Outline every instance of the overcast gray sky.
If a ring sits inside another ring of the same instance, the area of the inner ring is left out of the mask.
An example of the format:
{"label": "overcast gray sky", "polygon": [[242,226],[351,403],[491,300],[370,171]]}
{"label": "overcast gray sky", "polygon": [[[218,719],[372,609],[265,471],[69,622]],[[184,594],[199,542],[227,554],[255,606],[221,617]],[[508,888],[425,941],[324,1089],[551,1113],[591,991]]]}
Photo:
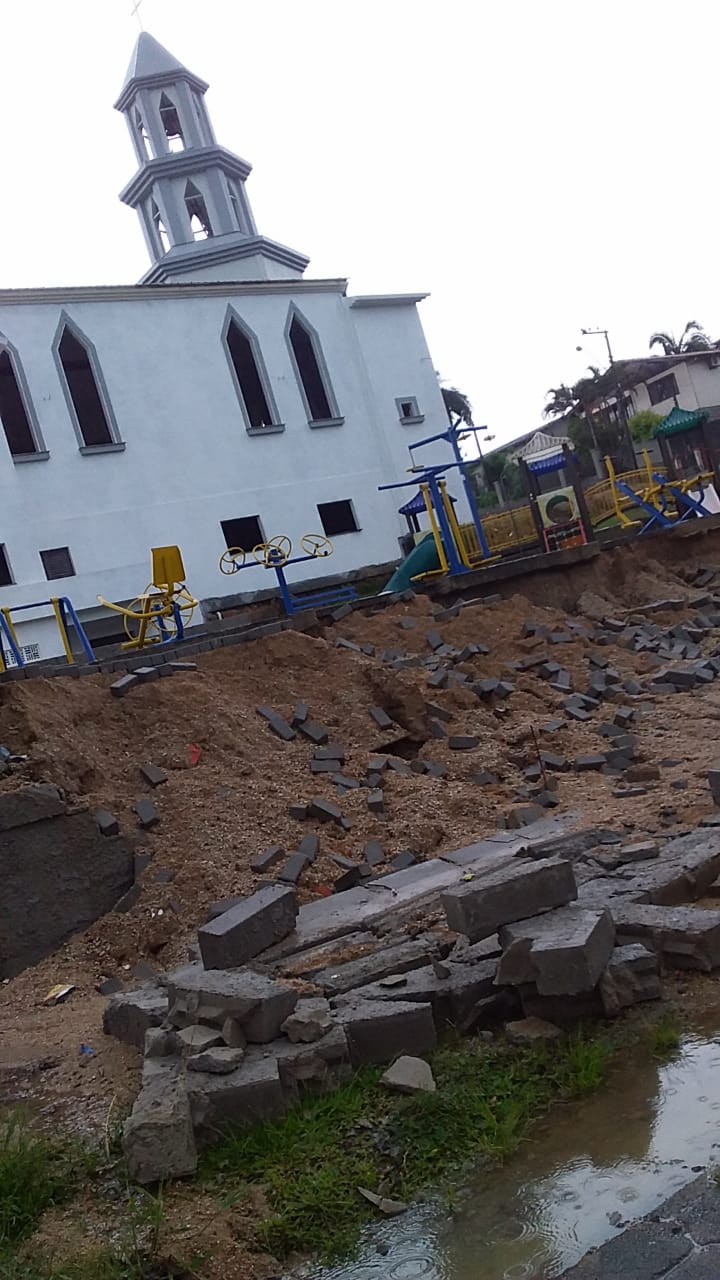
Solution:
{"label": "overcast gray sky", "polygon": [[[608,326],[617,356],[644,355],[650,331],[698,320],[720,337],[716,216],[719,192],[716,138],[720,4],[713,0],[528,0],[310,0],[142,0],[144,26],[211,86],[207,98],[219,141],[255,165],[247,188],[261,232],[311,255],[310,276],[348,276],[351,292],[430,291],[421,312],[437,369],[466,392],[497,442],[539,425],[547,387],[579,377],[588,363],[603,363],[603,339],[588,339],[578,355],[580,326]],[[3,131],[1,287],[134,282],[149,264],[136,217],[116,197],[136,167],[124,120],[113,109],[139,28],[127,0],[2,0],[0,79]]]}

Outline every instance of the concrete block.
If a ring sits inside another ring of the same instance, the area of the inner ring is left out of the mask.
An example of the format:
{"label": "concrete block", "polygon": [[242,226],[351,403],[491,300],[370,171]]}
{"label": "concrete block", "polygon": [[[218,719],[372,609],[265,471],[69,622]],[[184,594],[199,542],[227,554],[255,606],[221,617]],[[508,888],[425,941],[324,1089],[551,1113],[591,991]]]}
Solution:
{"label": "concrete block", "polygon": [[656,841],[644,841],[620,846],[617,851],[617,856],[621,863],[637,861],[643,861],[649,859],[657,858],[660,852],[660,848]]}
{"label": "concrete block", "polygon": [[168,781],[168,776],[163,770],[152,763],[140,766],[140,773],[142,777],[150,786],[154,788]]}
{"label": "concrete block", "polygon": [[599,991],[605,1017],[614,1017],[624,1009],[645,1001],[661,999],[662,989],[658,968],[658,956],[641,944],[628,944],[614,948],[607,967],[599,982]]}
{"label": "concrete block", "polygon": [[119,824],[117,819],[113,814],[106,810],[102,809],[95,813],[95,820],[99,830],[102,835],[108,837],[119,835]]}
{"label": "concrete block", "polygon": [[431,1004],[361,1000],[354,1005],[337,1010],[335,1015],[346,1033],[352,1064],[357,1067],[365,1063],[382,1064],[393,1060],[403,1054],[416,1056],[428,1053],[435,1047],[437,1040]]}
{"label": "concrete block", "polygon": [[157,669],[154,665],[139,666],[134,668],[134,675],[139,682],[144,683],[152,682],[159,679],[159,673]]}
{"label": "concrete block", "polygon": [[419,860],[412,850],[406,849],[394,856],[391,861],[390,865],[393,872],[401,871],[416,865]]}
{"label": "concrete block", "polygon": [[166,1019],[168,1011],[168,999],[167,992],[159,987],[146,985],[134,991],[120,992],[111,997],[104,1011],[103,1018],[103,1030],[105,1034],[142,1050],[144,1046],[146,1033],[149,1028],[160,1026]]}
{"label": "concrete block", "polygon": [[574,765],[576,772],[581,772],[599,770],[607,763],[607,758],[603,753],[581,755],[575,758]]}
{"label": "concrete block", "polygon": [[478,736],[474,735],[451,735],[448,739],[448,746],[451,750],[462,751],[473,750],[479,746],[480,740]]}
{"label": "concrete block", "polygon": [[541,995],[571,995],[594,989],[612,954],[615,940],[615,927],[610,913],[576,906],[566,906],[537,917],[500,927],[499,937],[503,952],[498,968],[496,985],[533,983]]}
{"label": "concrete block", "polygon": [[381,1079],[381,1083],[391,1090],[399,1093],[413,1095],[420,1093],[434,1093],[436,1089],[436,1084],[429,1064],[422,1059],[403,1055],[384,1074]]}
{"label": "concrete block", "polygon": [[720,911],[681,906],[669,907],[614,901],[609,904],[616,924],[618,939],[622,942],[643,942],[652,947],[663,963],[671,967],[709,972],[720,966]]}
{"label": "concrete block", "polygon": [[373,868],[382,864],[386,859],[386,855],[379,841],[375,840],[370,840],[365,845],[363,851],[363,857],[368,866]]}
{"label": "concrete block", "polygon": [[172,669],[173,674],[178,674],[197,670],[197,664],[193,662],[183,661],[177,661],[173,660],[165,664]]}
{"label": "concrete block", "polygon": [[342,813],[338,806],[331,802],[321,797],[315,797],[308,806],[308,816],[324,822],[332,821],[338,824],[342,817]]}
{"label": "concrete block", "polygon": [[346,757],[345,748],[340,744],[331,742],[324,746],[317,747],[313,754],[314,761],[325,761],[334,762],[336,767],[339,764],[344,764]]}
{"label": "concrete block", "polygon": [[138,819],[138,825],[144,830],[151,830],[159,824],[160,820],[160,815],[155,805],[148,799],[142,798],[137,801],[133,807]]}
{"label": "concrete block", "polygon": [[197,1157],[191,1114],[182,1066],[178,1059],[160,1059],[161,1069],[157,1069],[145,1082],[124,1127],[123,1146],[131,1179],[142,1184],[162,1182],[167,1179],[192,1175],[196,1169]]}
{"label": "concrete block", "polygon": [[291,741],[295,739],[296,735],[295,731],[287,721],[277,712],[271,707],[267,705],[261,705],[256,707],[257,712],[267,723],[272,732],[285,741]]}
{"label": "concrete block", "polygon": [[416,1002],[430,1005],[438,1032],[450,1025],[465,1032],[473,1028],[476,1013],[483,1001],[498,994],[495,982],[497,963],[494,958],[483,958],[471,963],[434,962],[429,965],[380,979],[347,995],[334,998],[332,1003],[339,1010],[362,999],[371,1002],[400,1002],[404,1004]]}
{"label": "concrete block", "polygon": [[111,696],[117,698],[121,698],[125,696],[135,687],[140,683],[138,676],[132,672],[123,676],[112,684],[110,687]]}
{"label": "concrete block", "polygon": [[300,701],[296,703],[291,720],[291,727],[296,728],[307,720],[309,716],[309,706],[305,701]]}
{"label": "concrete block", "polygon": [[278,1035],[281,1024],[295,1008],[299,994],[290,986],[249,968],[230,970],[205,970],[197,963],[184,966],[168,975],[166,979],[171,1021],[178,1026],[200,1023],[222,1028],[227,1018],[233,1018],[239,1022],[249,1043],[267,1043]]}
{"label": "concrete block", "polygon": [[425,706],[428,715],[437,720],[447,723],[451,722],[454,718],[454,714],[452,710],[443,707],[436,703],[426,701]]}
{"label": "concrete block", "polygon": [[281,886],[269,886],[259,890],[198,930],[198,939],[204,964],[207,969],[230,969],[239,967],[274,943],[283,939],[294,929],[298,908],[296,896],[292,888]]}
{"label": "concrete block", "polygon": [[540,757],[543,767],[547,770],[555,772],[567,772],[570,768],[570,761],[562,755],[550,752],[542,751]]}
{"label": "concrete block", "polygon": [[308,806],[304,804],[295,803],[288,806],[288,813],[291,818],[298,821],[303,821],[307,819],[308,815]]}
{"label": "concrete block", "polygon": [[309,862],[314,862],[320,851],[320,839],[316,834],[312,833],[303,837],[298,847],[298,852],[306,857]]}
{"label": "concrete block", "polygon": [[298,731],[300,735],[313,743],[317,746],[325,745],[329,739],[329,732],[324,726],[317,722],[308,719],[298,726]]}
{"label": "concrete block", "polygon": [[186,1062],[186,1067],[188,1071],[202,1072],[217,1075],[226,1075],[235,1070],[241,1063],[245,1055],[243,1047],[233,1047],[223,1044],[209,1047],[189,1057]]}
{"label": "concrete block", "polygon": [[571,865],[561,859],[549,859],[544,861],[528,863],[517,861],[491,872],[480,881],[472,881],[446,889],[441,895],[441,902],[445,911],[449,928],[466,935],[474,942],[496,933],[501,925],[508,924],[528,917],[528,913],[537,914],[565,905],[577,897],[577,889]]}
{"label": "concrete block", "polygon": [[272,845],[253,858],[250,864],[251,870],[257,874],[263,874],[279,862],[284,855],[284,849],[278,845]]}
{"label": "concrete block", "polygon": [[378,789],[368,792],[367,803],[368,808],[373,815],[380,817],[384,816],[385,812],[384,801],[384,795],[383,791]]}
{"label": "concrete block", "polygon": [[448,767],[441,762],[433,761],[427,761],[425,765],[425,771],[428,776],[436,778],[442,778],[446,776],[448,772]]}
{"label": "concrete block", "polygon": [[384,945],[379,951],[324,968],[314,975],[314,982],[329,996],[334,996],[366,986],[390,975],[406,973],[417,968],[425,968],[431,956],[438,953],[438,943],[433,937],[427,936],[388,946]]}
{"label": "concrete block", "polygon": [[223,1041],[221,1032],[211,1027],[198,1024],[190,1024],[176,1033],[177,1037],[181,1043],[183,1052],[192,1053],[201,1052],[214,1046],[220,1045]]}
{"label": "concrete block", "polygon": [[282,881],[289,886],[297,884],[310,861],[307,856],[298,852],[294,852],[287,860],[283,867],[278,874],[278,879]]}
{"label": "concrete block", "polygon": [[508,812],[504,820],[505,827],[510,830],[517,829],[524,826],[530,825],[543,817],[543,808],[536,804],[529,804],[517,806]]}
{"label": "concrete block", "polygon": [[492,785],[496,785],[499,780],[497,774],[487,770],[481,770],[481,771],[471,776],[471,781],[475,784],[481,786]]}
{"label": "concrete block", "polygon": [[262,1119],[276,1118],[284,1113],[295,1099],[286,1093],[281,1082],[277,1058],[246,1054],[239,1067],[227,1075],[212,1075],[208,1073],[195,1072],[187,1078],[187,1090],[196,1143],[201,1147],[206,1147],[217,1141],[226,1130],[246,1128]]}
{"label": "concrete block", "polygon": [[395,726],[394,722],[384,709],[378,706],[372,706],[369,710],[369,714],[378,727],[385,730],[392,730]]}

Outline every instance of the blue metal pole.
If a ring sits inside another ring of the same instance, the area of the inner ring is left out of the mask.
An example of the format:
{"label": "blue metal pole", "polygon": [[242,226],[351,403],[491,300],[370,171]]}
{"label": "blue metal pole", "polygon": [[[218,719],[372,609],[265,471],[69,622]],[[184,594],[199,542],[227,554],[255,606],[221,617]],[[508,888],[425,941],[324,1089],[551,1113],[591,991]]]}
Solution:
{"label": "blue metal pole", "polygon": [[69,598],[60,596],[59,600],[60,608],[63,613],[67,609],[78,636],[88,662],[95,663],[96,661],[95,655],[86,633]]}
{"label": "blue metal pole", "polygon": [[455,575],[459,575],[465,572],[465,568],[459,559],[442,498],[436,478],[428,475],[427,480],[430,491],[432,503],[439,523],[443,541],[447,555],[450,572]]}
{"label": "blue metal pole", "polygon": [[470,479],[467,473],[467,463],[462,457],[456,431],[452,430],[448,434],[462,478],[466,496],[479,543],[485,558],[489,558],[490,554],[489,547],[485,536]]}
{"label": "blue metal pole", "polygon": [[[13,637],[11,630],[4,615],[0,611],[0,630],[5,639],[18,667],[23,667],[25,664],[23,656]],[[3,665],[7,670],[7,663],[5,659],[5,655],[3,650]]]}

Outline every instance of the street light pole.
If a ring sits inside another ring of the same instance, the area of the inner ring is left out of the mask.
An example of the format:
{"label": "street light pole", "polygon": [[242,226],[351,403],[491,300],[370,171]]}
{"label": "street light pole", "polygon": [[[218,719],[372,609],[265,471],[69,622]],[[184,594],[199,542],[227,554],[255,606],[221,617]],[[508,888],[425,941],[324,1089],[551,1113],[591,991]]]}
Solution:
{"label": "street light pole", "polygon": [[619,374],[617,373],[608,332],[606,329],[590,329],[582,328],[581,332],[583,336],[598,336],[602,335],[605,339],[610,369],[615,373],[616,400],[618,417],[623,432],[624,440],[628,455],[628,462],[632,470],[635,463],[635,450],[627,419],[623,392],[620,382]]}

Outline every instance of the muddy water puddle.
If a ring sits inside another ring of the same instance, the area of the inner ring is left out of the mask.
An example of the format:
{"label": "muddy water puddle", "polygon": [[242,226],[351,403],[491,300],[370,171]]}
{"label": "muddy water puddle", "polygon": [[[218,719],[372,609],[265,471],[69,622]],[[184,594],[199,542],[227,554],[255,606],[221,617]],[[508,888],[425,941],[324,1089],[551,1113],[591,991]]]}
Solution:
{"label": "muddy water puddle", "polygon": [[720,1161],[720,1042],[713,1029],[701,1026],[685,1037],[677,1054],[668,1062],[648,1061],[647,1052],[629,1058],[599,1093],[584,1102],[554,1111],[506,1165],[473,1179],[450,1213],[436,1204],[422,1204],[368,1233],[358,1260],[337,1268],[305,1272],[314,1280],[551,1280],[579,1260],[588,1249],[616,1235],[626,1222],[652,1211],[708,1164]]}

